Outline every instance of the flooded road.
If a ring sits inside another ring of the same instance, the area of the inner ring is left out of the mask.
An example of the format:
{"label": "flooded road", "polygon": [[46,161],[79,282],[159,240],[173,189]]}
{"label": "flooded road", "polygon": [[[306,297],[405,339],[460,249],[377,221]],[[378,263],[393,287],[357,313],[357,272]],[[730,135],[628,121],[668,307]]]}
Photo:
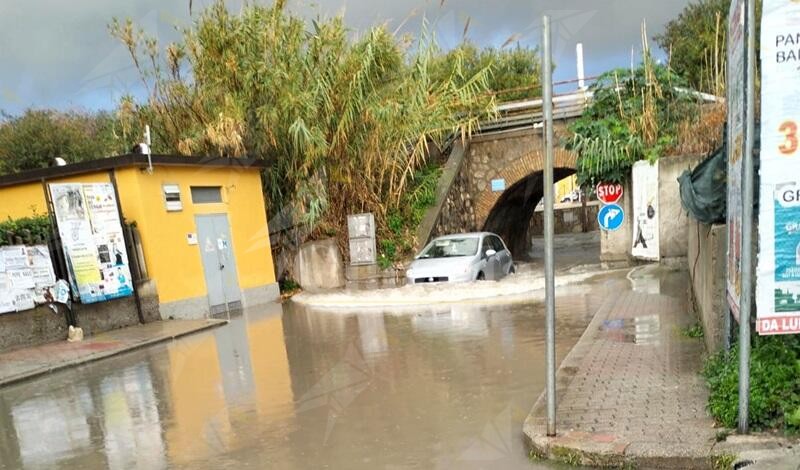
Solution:
{"label": "flooded road", "polygon": [[[544,468],[545,464],[529,462],[522,440],[521,424],[544,385],[544,316],[542,303],[463,303],[410,312],[317,312],[290,302],[244,313],[224,327],[0,390],[0,468],[268,468],[273,469]],[[559,288],[557,329],[559,362],[581,335],[614,278],[624,278],[624,273],[594,280],[590,294],[589,284]]]}

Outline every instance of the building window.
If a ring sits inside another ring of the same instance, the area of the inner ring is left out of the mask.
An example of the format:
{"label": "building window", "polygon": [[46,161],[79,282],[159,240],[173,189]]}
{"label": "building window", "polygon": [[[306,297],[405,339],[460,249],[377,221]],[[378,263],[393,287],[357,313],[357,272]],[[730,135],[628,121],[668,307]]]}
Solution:
{"label": "building window", "polygon": [[182,205],[179,185],[175,184],[166,184],[162,186],[163,191],[166,210],[170,212],[173,211],[182,211]]}
{"label": "building window", "polygon": [[217,186],[193,186],[190,188],[191,192],[192,202],[195,204],[220,203],[222,202],[221,191],[221,187]]}

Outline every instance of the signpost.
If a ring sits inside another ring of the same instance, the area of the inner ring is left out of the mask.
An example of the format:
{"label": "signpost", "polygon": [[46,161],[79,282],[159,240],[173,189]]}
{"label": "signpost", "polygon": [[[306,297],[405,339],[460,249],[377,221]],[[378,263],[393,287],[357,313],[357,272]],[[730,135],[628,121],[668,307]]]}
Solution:
{"label": "signpost", "polygon": [[616,204],[610,204],[602,207],[598,213],[598,223],[601,229],[608,231],[615,231],[621,228],[623,224],[625,216],[622,207]]}
{"label": "signpost", "polygon": [[554,193],[553,188],[554,170],[553,165],[554,161],[552,57],[550,29],[550,20],[548,16],[543,16],[542,79],[543,86],[544,164],[544,227],[545,249],[545,296],[546,318],[546,397],[547,419],[547,436],[556,436],[556,391],[555,312],[554,265]]}
{"label": "signpost", "polygon": [[599,200],[605,204],[615,204],[619,202],[623,195],[623,186],[618,183],[599,183],[596,187],[596,194]]}

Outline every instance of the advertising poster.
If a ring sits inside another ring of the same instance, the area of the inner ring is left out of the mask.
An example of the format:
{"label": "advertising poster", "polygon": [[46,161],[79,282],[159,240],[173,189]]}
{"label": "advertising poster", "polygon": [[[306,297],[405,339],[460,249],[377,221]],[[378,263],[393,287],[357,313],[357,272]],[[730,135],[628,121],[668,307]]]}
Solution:
{"label": "advertising poster", "polygon": [[798,127],[800,123],[800,13],[800,3],[786,0],[764,0],[761,40],[762,78],[762,107],[759,224],[759,246],[757,288],[757,331],[762,335],[800,333],[800,159]]}
{"label": "advertising poster", "polygon": [[42,304],[47,302],[46,294],[52,289],[56,281],[48,247],[44,245],[28,246],[17,245],[0,248],[0,314],[34,308],[37,303]]}
{"label": "advertising poster", "polygon": [[650,260],[658,260],[660,256],[659,225],[658,194],[658,163],[651,164],[646,161],[638,161],[633,166],[632,172],[633,182],[633,192],[632,196],[633,202],[633,242],[631,254],[635,257]]}
{"label": "advertising poster", "polygon": [[73,290],[78,293],[82,303],[93,303],[131,295],[133,291],[122,227],[117,207],[113,186],[109,183],[97,183],[93,184],[49,184],[59,230],[70,274],[70,280]]}
{"label": "advertising poster", "polygon": [[741,244],[742,222],[742,198],[741,185],[743,168],[742,163],[744,144],[745,85],[746,81],[745,72],[745,4],[744,0],[734,0],[730,7],[728,28],[729,34],[727,57],[728,69],[727,91],[728,113],[727,146],[728,150],[727,193],[727,218],[728,238],[727,261],[727,293],[728,303],[734,315],[738,320],[741,289]]}

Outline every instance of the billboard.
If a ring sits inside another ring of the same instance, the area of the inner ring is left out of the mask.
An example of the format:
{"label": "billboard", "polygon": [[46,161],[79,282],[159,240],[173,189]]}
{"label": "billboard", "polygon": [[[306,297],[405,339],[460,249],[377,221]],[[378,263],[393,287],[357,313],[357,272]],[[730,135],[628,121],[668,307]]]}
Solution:
{"label": "billboard", "polygon": [[742,159],[744,153],[745,111],[746,58],[745,11],[745,0],[733,0],[729,13],[727,62],[728,66],[727,77],[728,126],[727,131],[728,167],[727,172],[727,221],[728,237],[727,260],[727,293],[728,303],[734,315],[738,320],[741,289],[742,191],[741,192],[743,174]]}
{"label": "billboard", "polygon": [[94,303],[132,295],[133,289],[124,238],[113,186],[109,183],[93,183],[89,184],[48,184],[73,291],[78,295],[82,303]]}
{"label": "billboard", "polygon": [[800,124],[800,51],[797,44],[800,39],[800,3],[784,0],[764,0],[761,39],[762,87],[761,98],[761,154],[759,198],[759,249],[757,276],[757,331],[762,335],[800,333],[800,156],[798,128]]}

